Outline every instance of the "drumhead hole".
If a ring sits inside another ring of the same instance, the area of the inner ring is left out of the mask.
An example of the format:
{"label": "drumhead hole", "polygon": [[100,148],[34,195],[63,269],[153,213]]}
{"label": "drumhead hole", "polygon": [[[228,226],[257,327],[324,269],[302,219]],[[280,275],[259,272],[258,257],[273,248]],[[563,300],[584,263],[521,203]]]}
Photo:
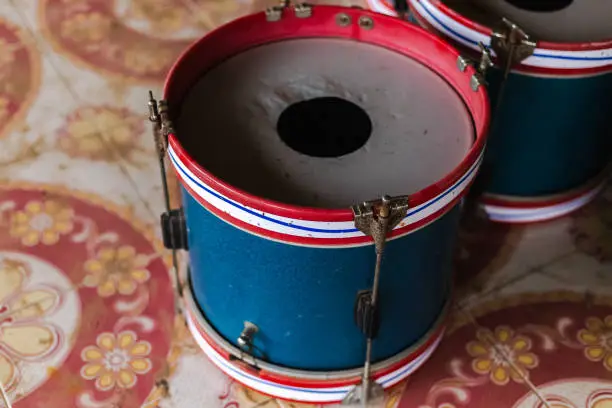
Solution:
{"label": "drumhead hole", "polygon": [[572,4],[574,0],[505,0],[510,4],[514,6],[523,10],[537,12],[553,12],[562,10],[568,7]]}
{"label": "drumhead hole", "polygon": [[337,97],[318,97],[297,102],[290,105],[280,114],[277,124],[277,132],[282,141],[293,150],[308,156],[324,158],[331,158],[340,157],[352,153],[364,146],[372,134],[372,122],[366,111],[353,102]]}

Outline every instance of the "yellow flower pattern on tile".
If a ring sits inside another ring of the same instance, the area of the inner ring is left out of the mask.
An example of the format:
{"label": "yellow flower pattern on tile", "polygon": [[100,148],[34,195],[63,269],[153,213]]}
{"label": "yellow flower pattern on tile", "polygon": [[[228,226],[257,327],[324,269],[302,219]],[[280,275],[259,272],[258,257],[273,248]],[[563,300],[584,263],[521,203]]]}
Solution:
{"label": "yellow flower pattern on tile", "polygon": [[114,156],[121,157],[128,157],[138,149],[139,136],[142,131],[142,120],[136,115],[132,115],[126,111],[118,109],[103,107],[82,107],[68,118],[66,128],[59,133],[58,144],[64,152],[73,157],[81,157],[93,160],[105,160],[110,161]]}
{"label": "yellow flower pattern on tile", "polygon": [[108,37],[113,23],[109,17],[98,12],[91,12],[89,13],[79,13],[72,16],[63,21],[61,25],[61,36],[75,42],[91,44],[100,42]]}
{"label": "yellow flower pattern on tile", "polygon": [[123,18],[137,21],[139,27],[146,26],[146,32],[154,36],[171,37],[181,33],[185,34],[190,33],[189,38],[196,38],[199,31],[206,30],[211,30],[247,12],[246,3],[242,5],[238,2],[230,2],[222,0],[192,0],[190,5],[181,0],[131,0],[129,8]]}
{"label": "yellow flower pattern on tile", "polygon": [[163,35],[175,32],[181,30],[186,26],[190,25],[193,21],[190,10],[180,3],[175,0],[131,0],[128,11],[128,15],[133,18],[140,21],[146,22],[149,27],[151,32]]}
{"label": "yellow flower pattern on tile", "polygon": [[148,49],[132,48],[124,51],[123,58],[123,65],[138,74],[142,75],[154,73],[158,72],[165,67],[169,65],[169,62],[175,57],[172,53],[166,50],[158,49]]}
{"label": "yellow flower pattern on tile", "polygon": [[99,250],[95,258],[86,261],[84,268],[87,274],[82,283],[88,287],[96,288],[99,295],[103,297],[108,297],[118,293],[122,295],[129,295],[133,294],[139,285],[147,281],[150,277],[150,273],[147,268],[150,259],[144,255],[136,253],[135,249],[131,246],[122,246],[118,248],[104,248]]}
{"label": "yellow flower pattern on tile", "polygon": [[598,398],[590,403],[588,408],[612,408],[612,395],[608,394],[600,398]]}
{"label": "yellow flower pattern on tile", "polygon": [[386,401],[384,407],[385,408],[396,408],[398,405],[402,396],[403,392],[405,388],[405,384],[401,384],[396,386],[386,391],[387,393]]}
{"label": "yellow flower pattern on tile", "polygon": [[55,328],[45,323],[42,319],[53,311],[59,303],[60,295],[55,290],[43,288],[28,290],[27,283],[29,272],[28,266],[22,262],[3,257],[0,261],[0,382],[10,389],[14,386],[18,379],[18,364],[20,360],[27,359],[32,360],[44,357],[52,353],[58,342],[58,334]]}
{"label": "yellow flower pattern on tile", "polygon": [[515,335],[513,330],[505,326],[498,326],[493,334],[489,329],[482,328],[478,329],[476,335],[478,341],[472,341],[467,344],[466,349],[470,356],[475,357],[472,361],[472,367],[475,372],[482,375],[489,375],[491,381],[499,386],[508,384],[511,379],[520,384],[530,375],[528,370],[537,367],[539,361],[536,355],[530,352],[532,345],[530,338],[520,335]]}
{"label": "yellow flower pattern on tile", "polygon": [[596,317],[589,317],[585,323],[585,328],[580,330],[577,334],[578,341],[585,346],[584,353],[587,359],[596,362],[603,361],[603,365],[607,370],[612,371],[612,316],[606,316],[603,320]]}
{"label": "yellow flower pattern on tile", "polygon": [[28,246],[34,246],[41,243],[45,245],[52,245],[57,243],[62,235],[70,233],[73,229],[74,210],[58,201],[52,200],[46,200],[44,201],[31,201],[27,203],[23,210],[17,211],[13,213],[10,219],[10,236],[20,239],[23,245]]}
{"label": "yellow flower pattern on tile", "polygon": [[109,333],[102,333],[97,337],[96,346],[88,346],[82,350],[81,357],[86,364],[81,368],[81,376],[88,380],[95,380],[95,386],[102,391],[107,391],[116,387],[124,389],[129,389],[135,386],[137,382],[137,375],[145,374],[151,370],[152,364],[148,357],[151,351],[151,345],[146,341],[139,341],[136,334],[130,331],[124,331],[116,335]]}

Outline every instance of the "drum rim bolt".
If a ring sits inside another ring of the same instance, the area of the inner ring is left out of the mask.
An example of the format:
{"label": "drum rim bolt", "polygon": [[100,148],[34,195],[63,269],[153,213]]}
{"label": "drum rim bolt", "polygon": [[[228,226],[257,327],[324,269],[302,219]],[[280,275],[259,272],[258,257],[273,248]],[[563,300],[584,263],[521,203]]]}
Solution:
{"label": "drum rim bolt", "polygon": [[267,22],[274,22],[279,21],[282,17],[282,12],[283,8],[278,6],[274,6],[276,7],[270,7],[265,10],[265,14]]}
{"label": "drum rim bolt", "polygon": [[468,64],[468,62],[464,57],[460,56],[457,59],[457,66],[460,72],[465,72],[465,69],[466,71]]}
{"label": "drum rim bolt", "polygon": [[474,74],[476,75],[472,75],[470,79],[470,83],[472,90],[476,92],[482,84],[482,79],[479,74]]}
{"label": "drum rim bolt", "polygon": [[298,3],[294,5],[294,12],[297,18],[307,18],[312,16],[312,8],[309,4],[305,3]]}
{"label": "drum rim bolt", "polygon": [[351,19],[349,15],[344,13],[338,13],[336,17],[336,22],[339,26],[344,27],[345,27],[351,24]]}
{"label": "drum rim bolt", "polygon": [[366,29],[368,30],[373,28],[374,26],[374,22],[372,18],[367,16],[361,16],[359,19],[358,23],[361,28]]}
{"label": "drum rim bolt", "polygon": [[244,328],[236,341],[240,348],[246,351],[250,351],[253,347],[254,336],[258,333],[259,329],[254,323],[248,321],[244,321]]}

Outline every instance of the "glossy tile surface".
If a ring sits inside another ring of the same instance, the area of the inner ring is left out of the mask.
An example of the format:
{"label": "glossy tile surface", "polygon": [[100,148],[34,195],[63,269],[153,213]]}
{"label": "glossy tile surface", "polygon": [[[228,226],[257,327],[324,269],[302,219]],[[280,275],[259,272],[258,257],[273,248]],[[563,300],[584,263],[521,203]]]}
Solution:
{"label": "glossy tile surface", "polygon": [[[224,22],[268,5],[263,0],[8,0],[0,4],[0,379],[15,407],[46,407],[281,408],[314,407],[273,400],[232,383],[205,358],[175,313],[169,255],[159,241],[158,218],[163,208],[158,162],[146,117],[147,90],[151,89],[159,96],[166,71],[189,42]],[[457,256],[456,302],[447,336],[429,362],[406,383],[389,392],[385,408],[474,408],[507,407],[604,408],[612,406],[612,187],[592,204],[570,217],[539,225],[512,227],[474,219],[464,219]]]}

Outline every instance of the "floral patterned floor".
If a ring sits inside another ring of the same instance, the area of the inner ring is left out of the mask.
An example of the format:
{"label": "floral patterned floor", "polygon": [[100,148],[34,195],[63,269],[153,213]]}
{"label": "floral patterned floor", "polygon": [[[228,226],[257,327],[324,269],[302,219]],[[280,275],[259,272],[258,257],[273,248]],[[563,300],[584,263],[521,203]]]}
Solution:
{"label": "floral patterned floor", "polygon": [[[157,225],[163,203],[155,153],[145,120],[147,91],[152,88],[157,95],[170,64],[190,41],[229,19],[264,7],[265,0],[4,0],[0,4],[0,379],[15,407],[64,407],[97,408],[116,407],[297,408],[295,404],[272,400],[231,383],[205,359],[174,312],[168,254],[161,249]],[[524,408],[612,408],[612,186],[597,201],[575,215],[549,223],[523,227],[492,225],[480,220],[464,220],[457,260],[457,299],[447,337],[433,357],[415,376],[389,393],[386,407],[415,408],[509,407]]]}

